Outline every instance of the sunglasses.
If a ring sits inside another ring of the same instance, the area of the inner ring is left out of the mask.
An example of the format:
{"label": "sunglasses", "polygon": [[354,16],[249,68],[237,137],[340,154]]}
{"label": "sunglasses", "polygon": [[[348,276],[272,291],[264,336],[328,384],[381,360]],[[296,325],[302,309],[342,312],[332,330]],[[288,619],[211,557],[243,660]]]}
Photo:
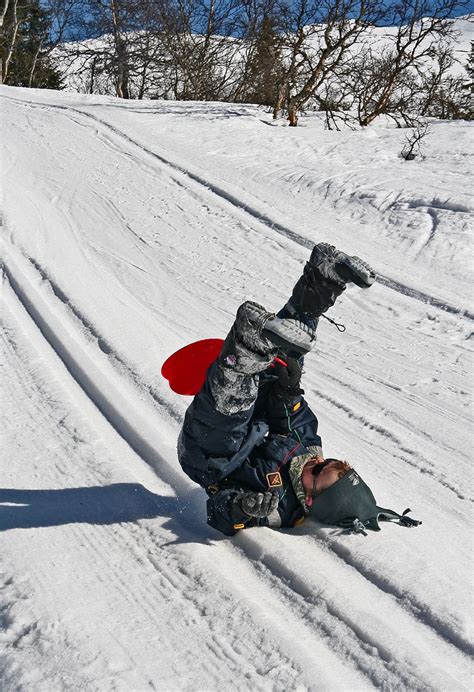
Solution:
{"label": "sunglasses", "polygon": [[328,464],[331,460],[326,459],[324,462],[314,465],[311,470],[311,474],[313,479],[311,497],[313,499],[317,496],[316,490],[316,483],[317,479],[321,472]]}
{"label": "sunglasses", "polygon": [[313,484],[311,497],[314,499],[317,495],[316,490],[316,482],[318,477],[322,471],[325,467],[332,463],[335,470],[337,471],[339,479],[343,477],[352,467],[346,462],[336,459],[331,458],[327,458],[321,463],[316,465],[311,469],[311,473],[313,478]]}

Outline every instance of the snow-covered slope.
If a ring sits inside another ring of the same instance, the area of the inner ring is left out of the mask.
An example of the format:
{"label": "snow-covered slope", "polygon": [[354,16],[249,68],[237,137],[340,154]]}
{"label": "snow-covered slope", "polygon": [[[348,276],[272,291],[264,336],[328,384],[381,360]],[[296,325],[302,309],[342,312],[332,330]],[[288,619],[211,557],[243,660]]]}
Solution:
{"label": "snow-covered slope", "polygon": [[[473,127],[465,123],[433,123],[423,159],[407,163],[398,157],[403,137],[396,129],[380,126],[359,132],[327,133],[317,116],[295,130],[273,125],[269,115],[257,107],[220,104],[137,102],[2,87],[0,91],[2,127],[2,459],[0,469],[0,685],[3,690],[273,690],[469,690],[473,646],[470,614],[472,510],[470,435],[472,309],[467,288],[472,265],[472,200],[468,181]],[[324,321],[316,351],[307,358],[305,394],[318,415],[326,453],[349,459],[372,487],[380,504],[402,510],[409,506],[424,525],[412,531],[391,525],[365,539],[308,523],[293,531],[248,530],[229,540],[206,527],[205,495],[180,472],[174,445],[188,400],[172,393],[160,376],[160,365],[173,350],[200,337],[224,336],[242,299],[255,299],[274,311],[284,302],[314,242],[325,240],[364,257],[381,273],[381,281],[367,292],[350,287],[329,315],[348,326],[343,336]]]}

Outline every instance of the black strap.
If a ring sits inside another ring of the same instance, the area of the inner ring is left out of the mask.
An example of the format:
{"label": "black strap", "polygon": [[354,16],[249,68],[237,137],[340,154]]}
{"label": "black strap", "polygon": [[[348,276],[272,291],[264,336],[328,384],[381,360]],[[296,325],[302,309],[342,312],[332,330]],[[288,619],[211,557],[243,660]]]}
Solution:
{"label": "black strap", "polygon": [[[421,525],[422,521],[406,516],[411,511],[408,507],[401,515],[396,512],[395,511],[378,507],[379,512],[377,516],[382,520],[387,521],[398,521],[399,524],[403,526],[410,527]],[[359,533],[365,536],[368,535],[365,529],[370,528],[374,529],[375,527],[371,525],[371,519],[363,522],[358,518],[347,518],[338,522],[338,526],[344,529],[349,533]]]}
{"label": "black strap", "polygon": [[330,318],[325,315],[326,314],[321,314],[321,316],[327,320],[332,324],[341,332],[345,332],[347,330],[346,329],[345,325],[336,322]]}
{"label": "black strap", "polygon": [[354,520],[350,529],[351,533],[357,533],[366,536],[368,535],[365,529],[366,528],[364,524],[358,519],[354,519]]}
{"label": "black strap", "polygon": [[406,515],[411,512],[410,508],[405,509],[401,515],[391,510],[384,509],[380,508],[380,518],[387,521],[398,520],[399,524],[403,526],[410,527],[421,525],[422,521],[411,518]]}
{"label": "black strap", "polygon": [[359,533],[365,536],[368,535],[366,531],[366,526],[360,519],[356,518],[346,518],[346,519],[339,521],[337,525],[344,529],[348,533]]}
{"label": "black strap", "polygon": [[400,518],[400,523],[405,526],[411,527],[413,526],[417,526],[422,524],[422,521],[414,519],[405,515],[412,511],[409,508],[405,510]]}

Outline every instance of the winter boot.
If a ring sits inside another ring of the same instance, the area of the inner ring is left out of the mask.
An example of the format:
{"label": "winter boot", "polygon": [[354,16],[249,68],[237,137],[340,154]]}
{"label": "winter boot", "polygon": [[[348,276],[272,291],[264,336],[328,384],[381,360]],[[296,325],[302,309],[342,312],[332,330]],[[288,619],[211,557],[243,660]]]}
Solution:
{"label": "winter boot", "polygon": [[346,283],[353,282],[362,287],[368,287],[375,281],[376,275],[368,265],[357,257],[351,257],[344,253],[339,251],[333,246],[326,243],[320,243],[313,248],[310,259],[304,267],[303,274],[294,287],[292,295],[286,306],[289,313],[297,318],[315,320],[334,305],[337,298],[345,289]]}
{"label": "winter boot", "polygon": [[210,373],[209,380],[217,410],[227,415],[246,410],[255,402],[258,392],[258,375],[267,369],[279,351],[284,350],[306,353],[310,350],[314,342],[314,332],[309,328],[291,319],[280,319],[258,304],[248,301],[239,307],[234,323],[225,341],[216,365]]}
{"label": "winter boot", "polygon": [[276,317],[267,321],[262,334],[271,341],[284,354],[293,354],[303,355],[309,352],[312,348],[315,342],[316,336],[316,330],[303,322],[293,319]]}
{"label": "winter boot", "polygon": [[[225,342],[219,358],[223,363],[230,364],[236,369],[249,374],[264,370],[273,359],[277,351],[290,352],[296,352],[302,354],[308,353],[314,344],[315,332],[305,324],[293,319],[277,317],[258,304],[248,301],[239,307],[233,327]],[[245,347],[245,354],[250,355],[251,364],[242,353],[238,353],[239,345]],[[236,357],[229,360],[229,352]]]}
{"label": "winter boot", "polygon": [[362,288],[368,288],[376,281],[376,275],[374,271],[366,262],[355,256],[349,256],[342,252],[337,253],[337,260],[335,266],[336,273],[347,283],[353,282],[358,286]]}

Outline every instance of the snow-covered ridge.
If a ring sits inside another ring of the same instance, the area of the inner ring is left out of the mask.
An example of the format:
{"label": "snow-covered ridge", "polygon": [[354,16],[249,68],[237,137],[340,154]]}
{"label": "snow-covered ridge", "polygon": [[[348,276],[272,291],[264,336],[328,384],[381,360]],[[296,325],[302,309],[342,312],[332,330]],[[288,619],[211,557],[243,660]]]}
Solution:
{"label": "snow-covered ridge", "polygon": [[[261,689],[469,689],[473,646],[469,612],[472,491],[469,486],[472,310],[466,289],[472,260],[469,236],[473,216],[468,177],[472,144],[471,124],[434,122],[423,160],[400,160],[401,133],[382,124],[360,132],[328,133],[317,115],[295,131],[275,125],[261,108],[228,104],[138,102],[4,87],[0,89],[3,133],[2,288],[3,422],[5,459],[0,482],[1,584],[5,607],[1,620],[2,689]],[[161,363],[175,349],[196,338],[224,335],[241,300],[251,298],[275,310],[284,302],[314,242],[326,240],[367,259],[385,278],[367,292],[349,288],[330,315],[348,326],[344,336],[322,323],[317,350],[306,359],[305,394],[319,416],[325,451],[351,460],[373,487],[378,501],[402,510],[407,506],[425,523],[415,531],[389,526],[367,539],[308,524],[294,531],[249,530],[232,540],[222,539],[205,525],[205,495],[179,471],[174,444],[188,400],[173,394],[159,375]]]}
{"label": "snow-covered ridge", "polygon": [[[113,64],[114,46],[114,36],[110,34],[98,38],[67,43],[59,46],[52,54],[53,60],[63,76],[66,90],[89,93],[92,87],[94,94],[115,95],[114,78],[100,67],[106,59]],[[454,61],[448,73],[455,76],[464,76],[471,44],[474,39],[474,25],[469,15],[451,20],[455,33],[453,57]],[[374,26],[368,28],[351,49],[351,53],[355,55],[369,45],[376,55],[390,46],[396,33],[396,27],[387,26],[379,27]],[[234,79],[238,76],[241,63],[248,49],[246,43],[231,37],[215,37],[223,53],[221,58],[224,71],[233,65]],[[168,68],[154,68],[147,76],[148,85],[144,92],[144,98],[155,97],[156,93],[169,99],[174,99],[172,80],[177,78],[173,70],[173,76],[168,75]],[[136,98],[141,90],[142,68],[137,65],[130,76],[132,98]],[[309,45],[316,51],[320,44],[322,31],[310,36],[315,27],[308,26],[308,33],[310,37]],[[156,50],[164,66],[168,62],[173,63],[172,57],[168,55],[164,46],[157,42]],[[136,53],[140,53],[140,33],[131,34],[130,45],[138,42]],[[200,42],[199,36],[194,36],[193,40],[198,46]],[[135,65],[132,48],[131,66]],[[225,45],[229,46],[226,53]]]}

